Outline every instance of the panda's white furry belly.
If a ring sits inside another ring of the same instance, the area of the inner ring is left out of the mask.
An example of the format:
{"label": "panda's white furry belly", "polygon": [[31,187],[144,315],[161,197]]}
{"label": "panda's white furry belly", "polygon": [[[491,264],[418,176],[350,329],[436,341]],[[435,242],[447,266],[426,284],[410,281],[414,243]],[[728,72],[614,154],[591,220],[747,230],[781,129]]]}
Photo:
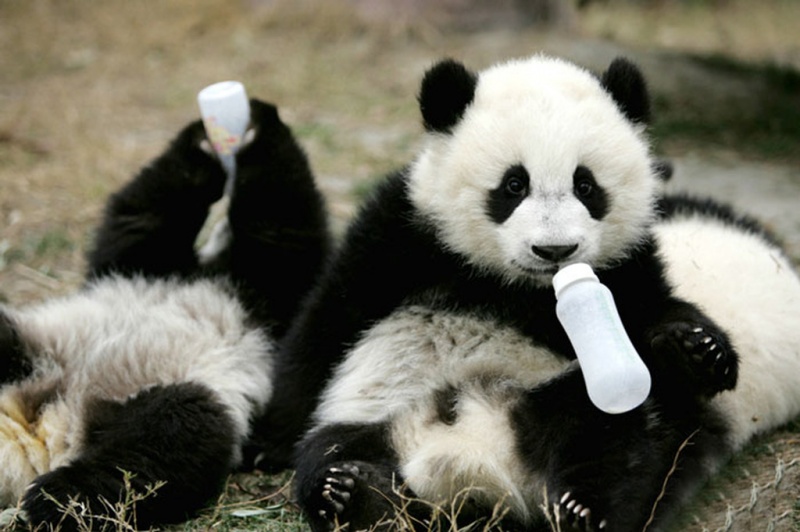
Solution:
{"label": "panda's white furry belly", "polygon": [[253,410],[267,401],[271,393],[272,345],[263,332],[246,325],[246,314],[237,301],[218,285],[210,281],[187,283],[116,278],[101,280],[78,294],[9,313],[15,320],[32,356],[33,374],[21,381],[0,388],[0,502],[11,505],[33,478],[70,461],[81,448],[87,401],[99,399],[124,400],[149,387],[178,382],[197,382],[209,387],[227,407],[241,437],[245,437]]}
{"label": "panda's white furry belly", "polygon": [[[512,330],[487,321],[467,316],[450,315],[415,307],[399,311],[372,328],[355,347],[339,367],[323,397],[316,416],[327,423],[389,423],[393,447],[398,455],[404,480],[419,497],[426,501],[457,500],[466,497],[493,502],[504,501],[518,516],[527,516],[536,502],[530,497],[541,496],[543,485],[521,464],[509,416],[513,406],[525,391],[562,372],[570,363]],[[452,419],[444,419],[436,396],[450,390],[456,398]]]}
{"label": "panda's white furry belly", "polygon": [[740,356],[738,383],[733,390],[721,393],[712,400],[731,423],[731,441],[736,449],[755,434],[775,427],[800,414],[800,280],[786,256],[778,249],[759,236],[706,217],[679,217],[655,227],[661,254],[667,265],[667,275],[678,296],[696,304],[728,332]]}

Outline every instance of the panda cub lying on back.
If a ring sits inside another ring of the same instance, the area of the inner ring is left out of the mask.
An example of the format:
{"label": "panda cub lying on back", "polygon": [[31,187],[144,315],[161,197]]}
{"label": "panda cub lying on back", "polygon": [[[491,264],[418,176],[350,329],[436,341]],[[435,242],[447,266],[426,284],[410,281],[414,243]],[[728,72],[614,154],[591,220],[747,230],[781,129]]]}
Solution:
{"label": "panda cub lying on back", "polygon": [[[349,523],[350,531],[380,524],[393,529],[396,508],[404,507],[408,526],[428,529],[433,505],[458,514],[458,524],[502,518],[503,529],[595,529],[631,531],[656,528],[705,475],[755,432],[785,421],[800,412],[800,335],[792,321],[798,314],[800,284],[786,257],[764,234],[719,206],[680,198],[662,199],[662,179],[643,132],[650,111],[645,83],[636,66],[617,59],[600,78],[560,60],[537,56],[496,66],[476,75],[455,61],[443,61],[427,72],[418,97],[428,139],[413,164],[383,181],[352,224],[335,259],[286,337],[284,365],[265,419],[282,430],[287,442],[304,429],[298,398],[319,397],[301,404],[314,412],[296,453],[296,494],[315,531]],[[647,402],[631,412],[611,416],[590,404],[575,356],[556,316],[552,277],[561,266],[577,261],[589,263],[613,293],[627,331],[652,374],[653,386]],[[281,461],[277,443],[264,449],[265,460]],[[677,455],[680,466],[669,473]]]}
{"label": "panda cub lying on back", "polygon": [[143,528],[163,522],[182,520],[215,496],[239,458],[252,421],[270,397],[275,343],[283,336],[300,300],[313,281],[329,246],[326,215],[305,156],[272,105],[252,100],[248,143],[237,155],[238,172],[228,216],[232,236],[227,247],[201,264],[193,246],[211,204],[221,196],[226,174],[212,154],[201,122],[189,124],[163,153],[110,199],[90,258],[87,286],[74,295],[23,308],[0,307],[0,504],[15,505],[20,497],[30,523],[76,528],[77,524],[61,511],[73,499],[88,506],[92,529],[104,527],[103,515],[124,496],[124,471],[132,474],[131,487],[140,493],[159,482],[167,483],[137,505],[136,525]]}

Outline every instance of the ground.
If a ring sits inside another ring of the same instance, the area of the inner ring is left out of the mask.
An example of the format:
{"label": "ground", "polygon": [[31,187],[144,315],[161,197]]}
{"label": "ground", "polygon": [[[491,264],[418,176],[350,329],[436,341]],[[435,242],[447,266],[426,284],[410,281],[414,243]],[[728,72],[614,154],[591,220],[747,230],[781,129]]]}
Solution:
{"label": "ground", "polygon": [[[223,78],[243,81],[250,95],[273,101],[305,145],[331,208],[335,229],[341,231],[366,187],[385,172],[409,160],[422,131],[414,98],[424,69],[443,56],[455,57],[477,69],[501,60],[542,51],[560,55],[599,71],[617,55],[626,55],[641,65],[656,97],[656,121],[652,130],[658,151],[675,162],[674,188],[716,195],[767,221],[784,239],[793,258],[800,259],[800,33],[796,32],[800,3],[787,0],[767,0],[755,5],[745,0],[691,1],[593,2],[587,11],[565,9],[549,27],[508,24],[508,19],[487,20],[467,31],[445,18],[432,21],[408,13],[396,20],[371,12],[367,20],[345,3],[307,0],[286,3],[275,0],[138,2],[59,0],[0,0],[0,302],[23,304],[73,291],[81,282],[86,247],[107,195],[164,148],[166,142],[188,121],[197,118],[196,91]],[[800,423],[758,440],[709,487],[686,515],[685,530],[799,530],[800,518]],[[188,528],[267,526],[260,519],[295,514],[282,496],[268,497],[286,479],[251,475],[234,477],[225,503]]]}

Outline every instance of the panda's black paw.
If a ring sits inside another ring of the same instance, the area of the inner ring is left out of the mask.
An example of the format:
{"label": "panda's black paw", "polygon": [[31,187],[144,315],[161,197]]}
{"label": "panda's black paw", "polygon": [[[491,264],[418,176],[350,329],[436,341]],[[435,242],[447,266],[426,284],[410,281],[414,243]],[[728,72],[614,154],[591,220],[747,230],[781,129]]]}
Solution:
{"label": "panda's black paw", "polygon": [[[252,146],[252,151],[261,153],[265,150],[270,150],[275,148],[274,144],[283,142],[288,131],[281,122],[276,107],[272,104],[255,99],[250,99],[250,122],[237,147],[237,166],[242,167],[252,164],[254,157],[263,164],[262,158],[256,157],[252,153],[248,156],[242,156],[243,152],[247,152],[246,148]],[[283,126],[281,133],[275,131],[279,126]]]}
{"label": "panda's black paw", "polygon": [[352,499],[352,491],[355,487],[360,471],[355,464],[343,463],[335,467],[331,467],[327,470],[325,478],[320,490],[322,506],[318,511],[318,515],[329,523],[331,530],[339,521],[339,517],[345,515],[347,507]]}
{"label": "panda's black paw", "polygon": [[654,349],[670,354],[665,360],[677,360],[683,362],[690,378],[694,380],[699,391],[706,395],[713,395],[721,391],[734,388],[738,373],[738,360],[735,352],[726,335],[712,326],[689,321],[668,323],[654,336],[652,342]]}
{"label": "panda's black paw", "polygon": [[572,530],[584,532],[598,532],[606,529],[608,522],[603,516],[593,513],[592,508],[578,497],[574,496],[571,491],[567,491],[560,498],[554,509],[557,522],[557,529],[563,531]]}
{"label": "panda's black paw", "polygon": [[313,178],[304,152],[296,140],[292,132],[280,119],[277,108],[272,104],[251,98],[250,105],[250,122],[249,127],[242,137],[241,145],[236,153],[236,189],[239,193],[240,199],[244,198],[250,201],[238,201],[239,207],[246,204],[256,211],[260,219],[264,219],[264,197],[283,198],[284,203],[287,197],[297,198],[298,183],[306,179],[311,187]]}
{"label": "panda's black paw", "polygon": [[57,528],[64,531],[78,530],[80,523],[86,520],[90,520],[93,513],[87,498],[80,493],[81,488],[85,488],[69,468],[61,467],[37,478],[27,489],[22,499],[22,508],[30,525],[35,529],[41,528]]}
{"label": "panda's black paw", "polygon": [[395,507],[393,501],[398,497],[393,488],[393,476],[391,470],[381,465],[358,461],[351,462],[338,462],[330,465],[318,479],[308,507],[310,520],[315,530],[330,530],[349,524],[349,529],[358,529],[369,528],[381,522],[392,515]]}
{"label": "panda's black paw", "polygon": [[170,145],[154,163],[142,170],[142,179],[155,181],[167,192],[179,192],[187,199],[195,199],[204,203],[213,202],[221,196],[225,180],[225,173],[217,158],[209,141],[202,120],[194,120],[186,125],[173,140]]}

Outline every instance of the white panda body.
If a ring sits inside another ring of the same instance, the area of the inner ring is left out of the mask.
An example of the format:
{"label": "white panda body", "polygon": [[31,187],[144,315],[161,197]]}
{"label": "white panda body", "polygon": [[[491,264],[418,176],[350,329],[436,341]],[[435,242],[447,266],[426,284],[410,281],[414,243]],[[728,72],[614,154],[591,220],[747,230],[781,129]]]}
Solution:
{"label": "white panda body", "polygon": [[[570,362],[554,355],[551,351],[533,346],[529,340],[512,329],[478,318],[437,312],[424,308],[410,307],[399,311],[369,330],[336,372],[331,386],[326,389],[314,418],[327,422],[382,422],[393,419],[412,404],[419,408],[432,408],[434,391],[480,380],[492,375],[495,380],[524,388],[537,385],[548,378],[561,373]],[[502,359],[496,356],[498,350],[505,352]],[[388,351],[395,354],[390,359],[385,356]]]}
{"label": "white panda body", "polygon": [[228,289],[211,279],[188,283],[177,280],[149,280],[112,277],[96,281],[76,295],[17,310],[7,310],[7,316],[17,324],[17,331],[33,354],[31,377],[2,388],[0,399],[3,430],[17,433],[17,439],[2,439],[6,452],[0,454],[0,469],[3,473],[2,504],[13,505],[37,476],[71,462],[84,446],[85,416],[92,402],[99,400],[123,401],[153,386],[189,382],[205,385],[228,410],[234,422],[236,440],[242,445],[256,406],[265,404],[269,396],[273,343],[261,329],[246,325],[246,312]]}
{"label": "white panda body", "polygon": [[20,332],[25,338],[39,343],[32,347],[44,360],[44,368],[53,364],[63,368],[64,387],[80,393],[74,397],[82,403],[88,395],[101,399],[122,400],[150,386],[175,382],[196,382],[208,386],[230,410],[235,419],[238,433],[246,433],[253,404],[264,404],[271,392],[270,377],[274,346],[264,330],[249,324],[247,313],[224,280],[209,279],[187,282],[175,279],[153,280],[138,278],[111,277],[93,282],[76,296],[48,302],[20,315]]}
{"label": "white panda body", "polygon": [[[510,328],[479,318],[433,311],[426,308],[409,307],[399,311],[369,330],[334,374],[331,386],[326,389],[314,417],[320,424],[339,423],[386,423],[392,445],[397,453],[402,477],[415,494],[425,500],[441,503],[469,494],[490,501],[505,500],[519,515],[528,516],[541,503],[542,483],[521,464],[515,448],[514,429],[508,415],[524,392],[561,373],[574,363],[557,356],[548,349],[532,345],[529,339]],[[443,395],[458,389],[458,401],[449,405],[454,411],[442,417],[442,402],[449,402]]]}
{"label": "white panda body", "polygon": [[[798,332],[792,323],[798,279],[784,259],[785,272],[759,288],[765,296],[728,299],[722,295],[744,279],[758,285],[775,253],[764,234],[753,233],[746,248],[762,257],[727,279],[708,279],[721,266],[734,263],[748,224],[731,220],[720,233],[712,202],[706,212],[691,200],[664,196],[662,180],[642,128],[650,113],[644,83],[636,67],[619,59],[599,78],[563,61],[539,56],[494,66],[476,75],[454,61],[443,61],[426,72],[419,98],[427,139],[415,161],[380,184],[351,225],[337,255],[287,337],[286,353],[309,383],[283,389],[279,379],[270,409],[291,411],[291,393],[319,386],[319,398],[296,456],[296,494],[315,531],[346,523],[354,530],[379,525],[448,527],[485,526],[498,517],[505,530],[658,530],[700,482],[759,429],[788,421],[797,411],[800,388],[796,384]],[[638,408],[619,415],[605,414],[591,404],[572,347],[556,316],[552,277],[561,266],[586,261],[612,291],[625,328],[652,375],[651,396]],[[790,317],[775,320],[758,318],[735,334],[739,314],[756,313],[778,300]],[[688,284],[698,263],[691,250],[677,247],[697,230],[704,272]],[[748,419],[748,404],[768,413],[757,427]],[[782,371],[780,390],[770,391],[767,376]]]}
{"label": "white panda body", "polygon": [[800,316],[800,278],[794,265],[779,246],[756,230],[717,216],[695,212],[679,212],[654,227],[660,253],[667,267],[666,274],[677,295],[694,302],[729,332],[732,342],[741,355],[739,378],[735,388],[721,393],[711,400],[730,423],[729,438],[733,447],[738,449],[754,435],[775,428],[800,415],[800,395],[797,377],[800,373],[800,332],[797,327]]}

